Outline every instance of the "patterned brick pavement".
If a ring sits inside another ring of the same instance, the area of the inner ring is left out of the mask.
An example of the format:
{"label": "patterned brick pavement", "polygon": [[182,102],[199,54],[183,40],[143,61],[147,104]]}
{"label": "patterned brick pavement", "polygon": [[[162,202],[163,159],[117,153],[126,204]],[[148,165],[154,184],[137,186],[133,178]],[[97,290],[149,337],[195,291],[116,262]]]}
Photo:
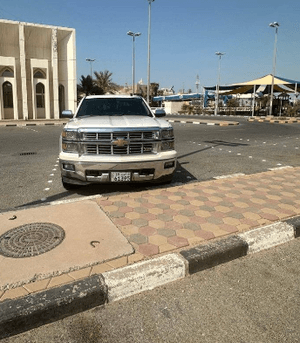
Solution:
{"label": "patterned brick pavement", "polygon": [[127,265],[155,255],[165,253],[170,251],[203,243],[208,240],[238,232],[245,231],[298,215],[300,215],[300,167],[265,172],[260,174],[208,181],[172,187],[119,195],[95,200],[128,239],[135,249],[134,254],[75,271],[20,286],[20,287],[0,291],[0,302],[10,298],[16,298],[78,280],[91,275],[100,273]]}
{"label": "patterned brick pavement", "polygon": [[128,239],[134,247],[136,252],[132,260],[137,261],[158,254],[168,252],[179,248],[191,246],[211,239],[237,232],[245,231],[300,214],[300,168],[287,168],[282,170],[270,171],[255,175],[235,177],[185,185],[114,196],[98,199],[97,202]]}

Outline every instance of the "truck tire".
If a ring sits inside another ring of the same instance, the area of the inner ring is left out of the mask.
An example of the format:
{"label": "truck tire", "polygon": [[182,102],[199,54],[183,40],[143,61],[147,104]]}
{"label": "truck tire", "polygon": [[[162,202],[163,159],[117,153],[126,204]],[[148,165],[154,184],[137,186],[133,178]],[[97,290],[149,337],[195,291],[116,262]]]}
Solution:
{"label": "truck tire", "polygon": [[78,185],[68,183],[62,180],[63,187],[67,190],[70,191],[75,189],[79,187]]}

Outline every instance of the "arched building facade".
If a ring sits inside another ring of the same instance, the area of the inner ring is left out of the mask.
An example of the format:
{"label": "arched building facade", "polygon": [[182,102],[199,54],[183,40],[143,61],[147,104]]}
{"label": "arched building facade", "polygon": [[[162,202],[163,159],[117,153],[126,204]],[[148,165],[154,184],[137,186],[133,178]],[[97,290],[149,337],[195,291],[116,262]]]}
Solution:
{"label": "arched building facade", "polygon": [[50,119],[58,119],[64,109],[69,109],[75,112],[77,103],[76,78],[76,62],[75,29],[28,23],[12,21],[0,19],[0,120],[27,120]]}

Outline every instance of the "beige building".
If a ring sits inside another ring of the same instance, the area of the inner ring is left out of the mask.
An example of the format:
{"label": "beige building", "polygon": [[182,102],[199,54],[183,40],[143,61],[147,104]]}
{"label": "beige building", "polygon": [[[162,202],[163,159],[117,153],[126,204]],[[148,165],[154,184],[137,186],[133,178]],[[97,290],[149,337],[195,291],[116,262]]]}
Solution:
{"label": "beige building", "polygon": [[63,109],[75,111],[77,98],[76,91],[76,62],[75,29],[28,23],[0,19],[0,120],[17,120],[58,119]]}

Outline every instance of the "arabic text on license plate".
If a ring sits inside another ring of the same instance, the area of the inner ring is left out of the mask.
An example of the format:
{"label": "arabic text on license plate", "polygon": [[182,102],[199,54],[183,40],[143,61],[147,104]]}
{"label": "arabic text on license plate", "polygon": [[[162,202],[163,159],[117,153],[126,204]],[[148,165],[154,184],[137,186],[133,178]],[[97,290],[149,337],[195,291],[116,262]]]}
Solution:
{"label": "arabic text on license plate", "polygon": [[131,181],[131,173],[129,172],[111,172],[111,181],[114,182],[127,182]]}

